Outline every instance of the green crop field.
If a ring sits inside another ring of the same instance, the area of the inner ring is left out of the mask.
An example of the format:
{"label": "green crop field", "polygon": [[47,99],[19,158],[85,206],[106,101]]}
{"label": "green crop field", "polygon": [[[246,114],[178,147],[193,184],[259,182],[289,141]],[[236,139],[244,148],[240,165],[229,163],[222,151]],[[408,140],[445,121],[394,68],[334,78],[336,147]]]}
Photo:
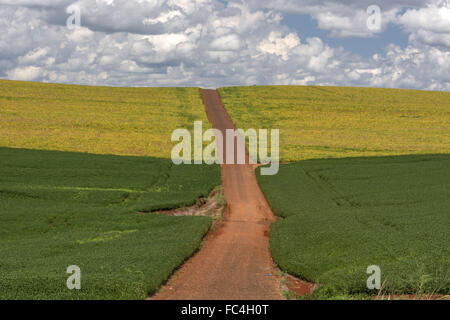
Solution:
{"label": "green crop field", "polygon": [[[158,289],[174,270],[199,247],[203,236],[208,231],[212,220],[208,217],[171,217],[148,213],[152,211],[191,205],[221,184],[219,166],[174,166],[169,158],[174,144],[171,140],[172,131],[179,128],[192,129],[195,120],[203,120],[205,128],[209,126],[198,89],[194,88],[114,88],[48,84],[0,80],[0,299],[141,299]],[[69,291],[66,286],[66,268],[71,265],[80,266],[82,274],[82,291]]]}
{"label": "green crop field", "polygon": [[247,129],[280,129],[280,161],[285,162],[319,158],[338,158],[360,156],[380,156],[414,154],[450,153],[450,93],[407,90],[363,88],[294,86],[276,86],[256,87],[229,87],[219,89],[220,96],[227,111],[238,128]]}
{"label": "green crop field", "polygon": [[274,211],[284,219],[275,223],[271,231],[271,248],[274,259],[283,270],[321,285],[316,294],[323,297],[342,297],[352,295],[377,294],[378,290],[370,291],[366,288],[367,266],[376,265],[381,267],[382,293],[399,294],[450,294],[450,248],[448,244],[450,223],[450,155],[413,155],[409,156],[310,160],[280,166],[280,174],[273,176],[259,176],[259,183]]}
{"label": "green crop field", "polygon": [[382,270],[383,293],[402,294],[432,293],[449,294],[450,253],[448,246],[450,219],[450,93],[406,90],[359,88],[270,86],[272,87],[239,87],[221,88],[219,92],[226,109],[238,128],[247,129],[280,129],[280,154],[282,162],[301,161],[280,166],[280,172],[274,176],[259,176],[258,180],[273,210],[281,219],[271,226],[271,250],[275,261],[283,270],[321,285],[315,296],[330,298],[364,296],[379,293],[367,290],[366,281],[369,276],[366,272],[368,265],[378,265]]}
{"label": "green crop field", "polygon": [[[220,173],[217,166],[173,166],[170,160],[141,157],[131,157],[104,155],[94,155],[66,152],[0,148],[0,299],[141,299],[153,292],[168,278],[172,271],[198,248],[204,234],[208,231],[211,221],[210,217],[173,217],[147,213],[157,209],[171,208],[194,204],[199,197],[205,196],[216,186],[220,184]],[[66,286],[66,268],[72,265],[80,266],[82,276],[82,290],[69,291]]]}
{"label": "green crop field", "polygon": [[[156,291],[175,269],[198,248],[211,223],[210,217],[171,217],[150,212],[191,205],[221,184],[219,166],[174,166],[170,159],[172,131],[179,128],[192,130],[195,119],[203,121],[205,129],[209,126],[197,88],[112,88],[32,83],[0,80],[0,264],[0,299],[141,299]],[[283,270],[321,285],[314,295],[325,298],[364,297],[375,293],[366,289],[367,267],[375,264],[381,267],[384,294],[449,293],[450,254],[448,246],[450,219],[450,93],[384,89],[316,87],[236,87],[218,89],[225,107],[238,128],[279,129],[281,162],[301,161],[282,165],[277,176],[257,176],[262,189],[279,220],[272,225],[270,243],[274,260]],[[66,286],[69,265],[78,265],[82,272],[82,290],[69,291]]]}

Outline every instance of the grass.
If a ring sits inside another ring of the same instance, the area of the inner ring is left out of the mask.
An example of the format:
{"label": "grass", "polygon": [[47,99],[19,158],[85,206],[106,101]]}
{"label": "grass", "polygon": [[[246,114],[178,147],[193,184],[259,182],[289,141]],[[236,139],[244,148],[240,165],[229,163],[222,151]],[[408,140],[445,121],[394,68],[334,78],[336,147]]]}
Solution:
{"label": "grass", "polygon": [[52,84],[0,80],[0,146],[20,148],[84,152],[95,154],[106,154],[148,156],[162,158],[170,158],[172,148],[171,135],[174,129],[183,128],[192,131],[195,120],[203,121],[205,128],[209,126],[201,99],[197,88],[126,88],[98,87]]}
{"label": "grass", "polygon": [[[192,129],[195,120],[201,120],[209,127],[197,88],[112,88],[32,83],[0,80],[0,262],[0,299],[140,299],[157,290],[179,264],[195,251],[212,223],[208,217],[171,217],[148,213],[155,210],[189,206],[221,183],[218,166],[172,166],[170,159],[172,130],[179,128]],[[271,249],[275,260],[282,269],[311,281],[319,282],[323,286],[315,294],[319,297],[353,297],[370,294],[365,287],[367,266],[375,264],[381,267],[386,293],[449,293],[449,252],[445,244],[448,238],[449,156],[436,154],[450,153],[450,93],[384,89],[315,87],[237,87],[218,90],[226,108],[238,128],[279,128],[281,135],[280,149],[282,161],[417,154],[421,155],[398,157],[313,160],[282,166],[278,175],[257,178],[275,212],[285,219],[274,224],[271,233]],[[82,291],[69,291],[66,287],[68,265],[79,265],[82,271]]]}
{"label": "grass", "polygon": [[449,203],[450,105],[450,93],[388,89],[298,86],[222,87],[219,93],[228,113],[239,129],[280,129],[280,162],[298,162],[281,166],[277,176],[258,176],[260,185],[275,213],[284,219],[273,224],[271,231],[271,250],[275,261],[282,269],[307,280],[320,283],[322,287],[316,292],[315,297],[349,298],[374,294],[366,289],[367,267],[375,264],[381,267],[384,282],[383,293],[448,293],[450,289],[448,269],[450,253],[447,247],[449,219],[448,214]]}
{"label": "grass", "polygon": [[[211,223],[209,217],[171,217],[142,213],[191,205],[220,184],[220,172],[217,166],[174,166],[170,160],[171,150],[174,144],[171,140],[172,131],[181,127],[192,131],[194,122],[199,119],[209,128],[198,88],[120,88],[65,85],[0,80],[0,148],[0,163],[0,299],[140,299],[155,291],[174,269],[198,248]],[[70,265],[79,265],[82,271],[82,291],[69,291],[66,287],[66,268]]]}
{"label": "grass", "polygon": [[274,212],[283,219],[272,225],[270,242],[273,259],[284,270],[301,278],[321,284],[321,288],[315,293],[315,297],[330,298],[376,295],[377,291],[368,290],[366,286],[367,275],[366,270],[369,265],[378,265],[381,269],[384,294],[428,294],[433,293],[448,294],[450,290],[450,250],[448,244],[450,217],[450,155],[413,155],[409,156],[311,160],[283,165],[276,176],[258,176],[259,183]]}
{"label": "grass", "polygon": [[[192,254],[200,245],[202,237],[209,229],[212,220],[208,217],[172,217],[155,214],[142,214],[158,209],[167,209],[194,204],[199,197],[205,196],[220,183],[220,173],[217,166],[173,166],[170,160],[141,157],[130,157],[86,154],[66,152],[0,148],[0,285],[0,299],[141,299],[153,292],[166,280],[176,267]],[[66,286],[66,268],[71,265],[77,265],[81,268],[82,280],[82,291],[69,291]]]}
{"label": "grass", "polygon": [[407,90],[363,88],[293,86],[255,86],[253,87],[229,87],[219,89],[219,94],[226,109],[238,128],[271,129],[280,129],[280,161],[289,162],[310,159],[419,154],[435,154],[450,153],[450,93]]}

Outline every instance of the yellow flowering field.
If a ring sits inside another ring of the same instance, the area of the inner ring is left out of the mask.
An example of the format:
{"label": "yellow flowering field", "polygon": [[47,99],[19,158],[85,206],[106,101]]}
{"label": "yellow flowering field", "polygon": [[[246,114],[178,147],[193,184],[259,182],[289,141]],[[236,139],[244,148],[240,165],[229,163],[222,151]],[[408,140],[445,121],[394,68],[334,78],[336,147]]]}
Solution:
{"label": "yellow flowering field", "polygon": [[237,127],[244,129],[253,128],[280,129],[280,153],[281,161],[289,162],[293,161],[318,158],[338,158],[360,156],[379,156],[413,154],[450,153],[450,93],[408,90],[339,87],[285,86],[255,86],[251,87],[230,87],[218,89],[225,108]]}
{"label": "yellow flowering field", "polygon": [[171,135],[174,129],[185,128],[192,131],[195,120],[202,120],[206,129],[208,123],[198,88],[134,88],[100,87],[50,84],[0,80],[0,146],[33,149],[87,152],[86,153],[146,156],[165,158],[170,158],[172,146]]}

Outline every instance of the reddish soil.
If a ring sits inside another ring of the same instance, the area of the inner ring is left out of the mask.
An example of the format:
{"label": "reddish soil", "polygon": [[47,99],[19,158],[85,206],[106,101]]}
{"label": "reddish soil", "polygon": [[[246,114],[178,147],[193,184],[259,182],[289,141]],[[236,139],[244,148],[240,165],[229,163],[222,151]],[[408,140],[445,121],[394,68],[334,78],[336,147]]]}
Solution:
{"label": "reddish soil", "polygon": [[[154,213],[171,216],[208,216],[216,220],[222,217],[224,210],[224,203],[219,199],[222,195],[222,190],[214,190],[209,194],[208,198],[200,198],[195,205],[190,207],[186,207],[170,210],[162,210],[154,211],[151,213]],[[146,214],[145,212],[141,212],[138,214]]]}
{"label": "reddish soil", "polygon": [[[221,168],[226,207],[223,219],[218,222],[206,237],[201,249],[178,270],[161,290],[153,299],[168,299],[179,300],[183,299],[216,300],[230,299],[235,300],[266,300],[282,299],[276,269],[273,263],[269,249],[269,229],[274,216],[259,187],[254,172],[254,166],[246,164],[244,165],[222,165]],[[223,107],[216,90],[201,90],[202,96],[205,105],[208,118],[214,127],[224,132],[227,128],[234,129],[234,125]]]}
{"label": "reddish soil", "polygon": [[296,295],[300,297],[307,295],[311,295],[312,293],[318,286],[317,284],[307,282],[294,277],[289,275],[285,275],[284,277],[287,281],[286,286],[289,290],[295,294],[294,299]]}

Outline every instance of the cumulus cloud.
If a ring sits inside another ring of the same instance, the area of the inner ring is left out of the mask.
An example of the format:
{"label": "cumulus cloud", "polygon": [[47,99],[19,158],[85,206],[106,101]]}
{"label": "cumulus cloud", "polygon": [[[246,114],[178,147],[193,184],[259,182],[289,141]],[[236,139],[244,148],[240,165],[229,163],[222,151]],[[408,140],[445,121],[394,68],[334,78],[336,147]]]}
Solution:
{"label": "cumulus cloud", "polygon": [[282,37],[280,32],[271,32],[267,38],[260,42],[258,46],[257,45],[257,50],[263,53],[276,54],[274,55],[281,56],[282,60],[287,61],[289,57],[289,53],[296,47],[300,44],[300,40],[297,34],[293,33],[288,34],[284,37]]}
{"label": "cumulus cloud", "polygon": [[430,31],[438,33],[450,33],[450,6],[434,5],[427,6],[429,7],[418,9],[413,9],[407,10],[404,14],[399,17],[399,22],[404,25],[407,29],[412,30],[422,29],[423,30]]}
{"label": "cumulus cloud", "polygon": [[[393,43],[383,53],[367,59],[341,48],[332,47],[317,37],[303,38],[300,30],[293,30],[282,24],[283,15],[287,13],[307,14],[317,21],[318,27],[329,32],[332,37],[371,37],[376,34],[367,28],[367,8],[373,0],[350,0],[345,2],[330,0],[258,0],[243,1],[235,0],[226,2],[215,0],[32,0],[0,0],[0,77],[12,79],[106,85],[137,86],[171,86],[184,85],[210,87],[230,85],[278,84],[355,85],[450,90],[450,58],[449,54],[450,40],[449,5],[443,0],[379,1],[383,13],[380,34],[391,23],[400,25],[409,35],[409,45],[403,49]],[[70,5],[77,5],[81,10],[81,27],[72,30],[66,27],[67,14],[65,9]]]}
{"label": "cumulus cloud", "polygon": [[427,44],[433,46],[444,46],[450,49],[450,6],[445,2],[439,2],[439,4],[432,4],[425,8],[408,10],[403,14],[398,17],[398,21],[407,31],[411,33],[410,38],[411,43],[415,41]]}
{"label": "cumulus cloud", "polygon": [[20,80],[29,81],[37,79],[42,73],[42,72],[41,68],[32,66],[27,66],[29,67],[19,67],[12,70],[7,73],[9,77],[13,79]]}

